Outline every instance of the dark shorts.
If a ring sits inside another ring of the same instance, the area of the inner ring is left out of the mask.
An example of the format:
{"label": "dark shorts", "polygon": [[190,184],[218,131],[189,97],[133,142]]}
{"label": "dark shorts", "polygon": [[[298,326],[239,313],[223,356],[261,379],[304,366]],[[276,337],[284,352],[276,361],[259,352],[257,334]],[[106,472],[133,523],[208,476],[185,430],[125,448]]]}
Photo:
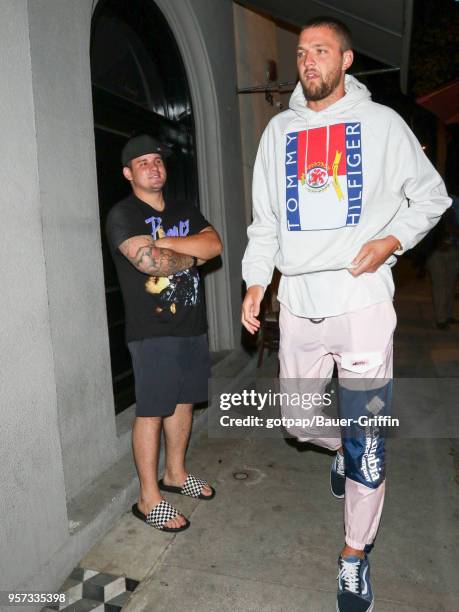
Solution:
{"label": "dark shorts", "polygon": [[132,359],[135,381],[136,405],[136,416],[167,416],[173,413],[177,404],[203,402],[208,400],[208,380],[210,376],[210,361],[207,334],[189,337],[154,337],[128,343]]}

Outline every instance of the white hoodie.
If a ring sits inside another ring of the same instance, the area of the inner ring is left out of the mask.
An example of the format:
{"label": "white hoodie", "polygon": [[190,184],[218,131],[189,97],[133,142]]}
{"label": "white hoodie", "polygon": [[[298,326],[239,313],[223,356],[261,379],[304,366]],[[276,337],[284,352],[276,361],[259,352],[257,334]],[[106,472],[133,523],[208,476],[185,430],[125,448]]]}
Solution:
{"label": "white hoodie", "polygon": [[368,89],[353,77],[346,76],[344,97],[320,112],[316,112],[307,107],[301,84],[297,85],[290,99],[290,109],[272,118],[262,136],[254,168],[253,183],[253,221],[248,230],[249,241],[243,260],[243,277],[248,286],[257,284],[266,287],[270,282],[274,265],[283,273],[278,298],[294,315],[308,317],[328,317],[356,310],[394,297],[391,267],[397,259],[393,255],[375,272],[353,277],[347,270],[363,244],[373,239],[393,235],[400,241],[403,251],[410,249],[436,224],[450,203],[442,180],[425,155],[416,138],[399,115],[389,108],[372,102]]}

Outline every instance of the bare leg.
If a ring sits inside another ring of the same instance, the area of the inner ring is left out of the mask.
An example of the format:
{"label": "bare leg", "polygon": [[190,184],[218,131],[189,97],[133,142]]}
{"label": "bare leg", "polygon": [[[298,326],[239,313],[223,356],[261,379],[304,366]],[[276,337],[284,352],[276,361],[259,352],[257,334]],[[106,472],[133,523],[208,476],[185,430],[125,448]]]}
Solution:
{"label": "bare leg", "polygon": [[[163,499],[157,485],[157,474],[162,417],[136,417],[133,427],[132,434],[132,439],[134,458],[140,483],[140,492],[138,505],[139,509],[143,514],[147,514]],[[175,528],[179,527],[186,523],[183,516],[180,515],[168,521],[164,526]]]}
{"label": "bare leg", "polygon": [[[164,477],[164,483],[173,486],[182,486],[187,478],[188,474],[185,467],[185,455],[191,431],[193,404],[178,404],[173,415],[164,418],[163,422],[166,445],[166,467]],[[204,485],[202,495],[211,495],[212,491],[208,485]]]}

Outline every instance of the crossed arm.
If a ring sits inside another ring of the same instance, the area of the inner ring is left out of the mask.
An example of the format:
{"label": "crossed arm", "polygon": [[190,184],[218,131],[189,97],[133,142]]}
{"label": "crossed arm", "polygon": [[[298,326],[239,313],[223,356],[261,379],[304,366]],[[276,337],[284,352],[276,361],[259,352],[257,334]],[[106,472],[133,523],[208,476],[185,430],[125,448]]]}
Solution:
{"label": "crossed arm", "polygon": [[197,234],[183,237],[166,237],[158,239],[155,244],[162,249],[170,249],[180,254],[190,254],[198,258],[199,262],[203,263],[219,255],[222,251],[222,244],[219,235],[213,227],[208,226]]}
{"label": "crossed arm", "polygon": [[166,237],[155,241],[150,235],[135,236],[124,241],[118,248],[121,252],[137,270],[150,276],[165,277],[192,267],[194,263],[194,257],[198,258],[198,265],[203,263],[221,253],[222,247],[220,239],[216,231],[210,227],[206,227],[197,235],[186,237]]}

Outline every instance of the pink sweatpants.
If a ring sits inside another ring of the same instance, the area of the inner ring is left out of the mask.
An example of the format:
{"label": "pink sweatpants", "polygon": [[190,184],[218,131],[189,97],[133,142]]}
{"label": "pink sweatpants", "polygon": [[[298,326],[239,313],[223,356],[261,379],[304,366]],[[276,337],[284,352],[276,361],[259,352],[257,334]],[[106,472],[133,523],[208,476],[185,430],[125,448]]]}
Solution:
{"label": "pink sweatpants", "polygon": [[[280,379],[294,379],[304,389],[308,379],[313,379],[314,391],[323,393],[333,373],[334,364],[337,363],[340,387],[352,390],[357,384],[357,379],[366,379],[371,389],[380,387],[393,377],[393,335],[397,318],[391,301],[385,301],[360,310],[338,316],[326,318],[319,323],[294,315],[285,307],[281,305],[280,318]],[[360,550],[373,542],[379,525],[384,499],[385,483],[384,479],[376,486],[362,484],[366,480],[355,477],[358,457],[354,466],[354,473],[349,473],[346,459],[345,511],[344,515],[346,544]],[[345,446],[353,446],[351,452],[355,456],[355,443],[340,437],[320,437],[320,431],[293,427],[288,431],[300,441],[308,441],[335,451],[343,445],[345,457],[349,456]],[[283,416],[299,417],[298,409],[282,408]],[[340,417],[346,417],[346,405],[340,405]],[[322,389],[316,388],[319,380]],[[379,439],[379,446],[385,442]],[[378,379],[386,379],[378,384]]]}

